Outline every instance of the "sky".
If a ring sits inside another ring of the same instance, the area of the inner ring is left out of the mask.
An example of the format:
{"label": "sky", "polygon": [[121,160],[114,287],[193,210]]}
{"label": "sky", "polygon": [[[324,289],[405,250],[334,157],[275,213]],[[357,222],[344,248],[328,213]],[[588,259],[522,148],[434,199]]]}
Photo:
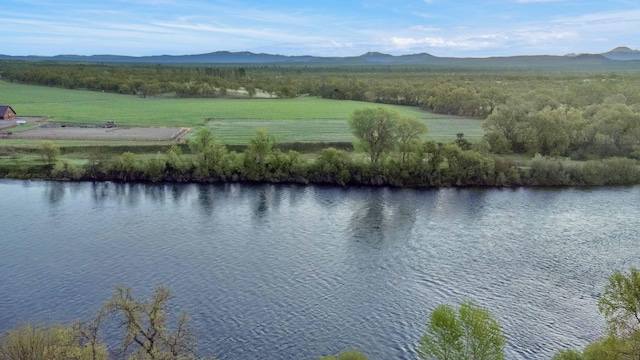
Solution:
{"label": "sky", "polygon": [[338,56],[356,56],[369,52],[380,52],[394,55],[427,53],[438,56],[468,57],[582,53],[603,53],[621,45],[640,50],[640,0],[601,1],[581,0],[487,0],[479,1],[415,0],[291,0],[274,1],[208,0],[2,0],[0,28],[0,54],[49,56],[63,54],[91,55],[100,54],[127,55],[133,56],[202,54],[216,51],[249,52],[289,55]]}

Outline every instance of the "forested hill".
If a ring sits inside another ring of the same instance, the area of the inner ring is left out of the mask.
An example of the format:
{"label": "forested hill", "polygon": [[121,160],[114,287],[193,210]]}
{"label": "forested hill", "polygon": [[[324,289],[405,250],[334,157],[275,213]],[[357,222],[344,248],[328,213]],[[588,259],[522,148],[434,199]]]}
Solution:
{"label": "forested hill", "polygon": [[482,58],[466,58],[438,57],[426,53],[396,56],[381,53],[371,52],[359,56],[349,57],[284,56],[286,55],[260,54],[248,52],[235,52],[221,51],[203,54],[177,56],[173,55],[143,56],[139,57],[112,55],[94,55],[90,56],[72,55],[60,55],[48,57],[42,56],[18,56],[0,55],[0,60],[55,61],[117,63],[195,64],[263,64],[346,65],[422,65],[433,66],[522,68],[558,68],[563,69],[577,66],[600,67],[615,69],[640,69],[640,51],[622,47],[618,47],[606,53],[600,54],[571,54],[563,56],[538,55]]}

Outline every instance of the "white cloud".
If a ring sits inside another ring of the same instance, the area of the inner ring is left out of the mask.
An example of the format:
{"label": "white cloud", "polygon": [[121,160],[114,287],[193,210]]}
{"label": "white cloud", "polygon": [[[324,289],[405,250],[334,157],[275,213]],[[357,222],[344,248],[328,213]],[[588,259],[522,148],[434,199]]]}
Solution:
{"label": "white cloud", "polygon": [[418,26],[413,26],[408,29],[415,31],[428,32],[437,32],[442,30],[442,28],[433,26],[428,26],[416,25]]}

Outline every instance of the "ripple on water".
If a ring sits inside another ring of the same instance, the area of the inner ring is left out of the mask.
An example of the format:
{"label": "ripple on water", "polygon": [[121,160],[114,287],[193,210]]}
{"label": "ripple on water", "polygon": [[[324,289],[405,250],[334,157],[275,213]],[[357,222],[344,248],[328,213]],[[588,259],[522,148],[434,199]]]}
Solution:
{"label": "ripple on water", "polygon": [[604,327],[596,303],[608,272],[638,266],[637,231],[640,226],[640,189],[556,190],[517,190],[447,189],[428,191],[364,188],[219,185],[145,185],[33,183],[0,181],[0,230],[0,294],[0,331],[28,319],[47,322],[70,321],[80,314],[92,314],[109,295],[115,284],[131,285],[140,297],[150,293],[154,285],[162,282],[174,292],[175,307],[189,311],[200,342],[200,352],[226,359],[253,358],[312,358],[356,347],[375,359],[413,359],[431,309],[443,303],[455,305],[469,299],[489,309],[500,322],[508,339],[507,359],[549,359],[558,348],[579,347],[599,336]]}

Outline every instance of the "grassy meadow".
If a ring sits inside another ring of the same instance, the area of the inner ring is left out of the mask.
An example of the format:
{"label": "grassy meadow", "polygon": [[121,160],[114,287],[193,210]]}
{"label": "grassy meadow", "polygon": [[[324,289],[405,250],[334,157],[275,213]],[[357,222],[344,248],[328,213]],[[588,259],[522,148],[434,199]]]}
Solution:
{"label": "grassy meadow", "polygon": [[[480,120],[433,114],[414,107],[383,105],[353,101],[343,101],[304,97],[293,99],[238,99],[144,98],[135,96],[17,84],[0,81],[0,103],[11,105],[20,116],[43,116],[54,122],[82,125],[102,124],[108,121],[116,121],[119,126],[179,126],[196,128],[202,126],[209,126],[222,142],[228,144],[245,144],[253,137],[255,129],[261,127],[265,128],[282,142],[349,142],[354,139],[347,125],[347,120],[352,111],[365,107],[382,106],[392,107],[405,115],[411,115],[423,120],[429,127],[428,139],[439,141],[452,141],[460,131],[470,140],[478,140],[483,134]],[[21,146],[21,140],[0,140],[0,145]]]}

